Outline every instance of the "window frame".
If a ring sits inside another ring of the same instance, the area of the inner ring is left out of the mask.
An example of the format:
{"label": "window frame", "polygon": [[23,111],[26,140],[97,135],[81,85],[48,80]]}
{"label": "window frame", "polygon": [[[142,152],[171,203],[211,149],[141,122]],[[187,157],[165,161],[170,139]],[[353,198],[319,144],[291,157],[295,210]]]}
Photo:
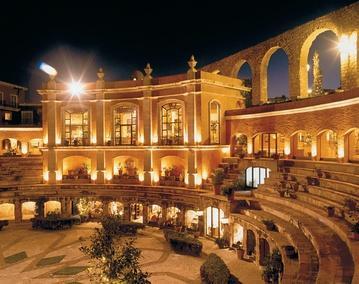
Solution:
{"label": "window frame", "polygon": [[[174,101],[176,102],[167,102],[160,106],[160,134],[161,145],[184,145],[184,125],[185,127],[184,118],[184,105],[180,102]],[[178,122],[168,122],[168,112],[173,109],[177,109]],[[178,131],[173,135],[172,139],[169,138],[168,131],[172,125],[177,126]],[[164,124],[166,126],[164,129]],[[169,108],[165,107],[169,106]]]}
{"label": "window frame", "polygon": [[[63,140],[65,145],[65,141],[68,141],[68,146],[72,146],[75,145],[73,142],[76,137],[73,138],[71,132],[72,134],[72,127],[75,126],[81,126],[82,128],[82,137],[78,140],[80,140],[79,146],[84,146],[89,145],[90,137],[90,117],[89,112],[87,109],[78,111],[79,110],[70,110],[68,109],[63,111],[63,128],[64,138]],[[72,124],[71,121],[71,116],[74,114],[78,114],[81,113],[82,115],[82,124]],[[87,119],[83,117],[87,112]],[[66,114],[69,114],[69,118],[66,118]],[[83,130],[87,125],[87,131]],[[87,120],[87,124],[83,123]],[[69,131],[67,131],[67,127],[69,127]],[[67,125],[66,121],[70,122]],[[86,138],[86,134],[87,132],[87,136]]]}
{"label": "window frame", "polygon": [[[209,120],[208,118],[209,124],[209,144],[214,145],[219,145],[221,142],[221,106],[219,102],[215,100],[211,100],[209,103],[209,109],[208,114]],[[211,125],[212,127],[211,120],[211,106],[212,104],[216,104],[217,106],[218,117],[217,118],[218,120],[216,124],[218,128],[217,130],[218,132],[218,142],[212,142],[212,136]]]}
{"label": "window frame", "polygon": [[[33,120],[34,116],[33,111],[29,110],[25,110],[27,111],[21,111],[21,123],[24,124],[33,124],[34,122],[34,118]],[[25,121],[24,122],[23,114],[31,114],[31,121],[30,123]]]}
{"label": "window frame", "polygon": [[[138,137],[138,108],[136,105],[128,104],[121,104],[114,107],[112,112],[113,124],[113,145],[117,146],[126,145],[137,145]],[[126,123],[122,123],[120,118],[119,117],[120,123],[116,125],[116,112],[122,108],[125,109],[132,109],[131,116],[131,122],[130,124]],[[131,135],[130,139],[130,143],[122,143],[122,128],[125,127],[129,127]],[[119,138],[116,137],[116,133],[119,133]]]}

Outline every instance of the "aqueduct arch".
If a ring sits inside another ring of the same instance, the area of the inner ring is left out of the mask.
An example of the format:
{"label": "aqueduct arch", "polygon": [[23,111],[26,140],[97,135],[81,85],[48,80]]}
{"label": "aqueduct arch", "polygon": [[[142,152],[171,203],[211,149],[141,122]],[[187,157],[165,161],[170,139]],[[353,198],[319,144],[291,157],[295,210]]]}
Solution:
{"label": "aqueduct arch", "polygon": [[[265,95],[267,91],[266,84],[265,68],[261,68],[262,64],[279,47],[283,48],[288,57],[289,87],[289,97],[294,99],[307,97],[308,79],[307,69],[306,69],[308,54],[311,44],[319,34],[329,30],[334,32],[338,37],[354,35],[355,40],[358,36],[359,32],[358,28],[359,24],[359,4],[358,2],[338,10],[296,27],[281,34],[215,62],[201,68],[206,71],[220,70],[221,74],[233,77],[237,77],[238,70],[244,62],[248,61],[253,71],[252,84],[252,90],[253,104],[259,104],[267,102]],[[341,55],[341,86],[343,90],[351,89],[359,86],[358,49],[358,41],[351,43],[355,45],[353,54],[345,56]]]}

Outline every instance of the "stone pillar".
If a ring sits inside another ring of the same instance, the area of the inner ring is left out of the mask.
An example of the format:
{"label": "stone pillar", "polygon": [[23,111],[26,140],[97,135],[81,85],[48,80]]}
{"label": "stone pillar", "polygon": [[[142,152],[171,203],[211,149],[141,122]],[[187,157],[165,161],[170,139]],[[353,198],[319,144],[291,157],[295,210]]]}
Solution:
{"label": "stone pillar", "polygon": [[[104,98],[105,100],[104,92],[102,91],[96,94],[96,145],[101,145],[101,146],[105,145],[105,140],[104,142],[105,134],[104,136],[105,114],[105,105]],[[96,82],[96,88],[101,90],[105,88],[104,73],[102,68],[100,68],[97,73],[98,79]]]}
{"label": "stone pillar", "polygon": [[291,52],[288,54],[287,52],[288,58],[288,83],[289,95],[288,93],[290,99],[295,100],[298,98],[304,98],[308,97],[308,79],[307,60],[301,63],[300,58],[300,50],[297,45],[290,47]]}
{"label": "stone pillar", "polygon": [[162,218],[161,223],[164,223],[166,221],[167,215],[167,204],[162,204]]}
{"label": "stone pillar", "polygon": [[[143,103],[143,112],[142,110],[143,117],[143,137],[144,135],[143,141],[144,145],[151,145],[152,141],[152,110],[151,97],[152,93],[150,89],[146,89],[143,93],[144,98]],[[153,70],[150,65],[149,62],[144,70],[146,75],[144,76],[143,83],[144,86],[147,86],[151,85],[152,79],[152,78],[151,74]]]}
{"label": "stone pillar", "polygon": [[15,218],[15,222],[18,222],[16,223],[22,222],[22,202],[20,200],[16,199],[14,202],[15,208],[14,207],[15,213],[14,211]]}
{"label": "stone pillar", "polygon": [[255,62],[253,65],[252,82],[252,105],[258,105],[267,102],[267,70],[264,71],[266,72],[261,72],[261,68],[260,60],[259,62]]}
{"label": "stone pillar", "polygon": [[185,227],[186,221],[185,223],[186,219],[185,221],[186,213],[186,207],[184,206],[183,205],[180,209],[180,221],[183,227],[184,225]]}
{"label": "stone pillar", "polygon": [[105,169],[106,171],[105,164],[105,151],[100,151],[100,150],[96,152],[97,159],[96,160],[97,164],[96,167],[97,175],[96,184],[104,184],[105,182]]}
{"label": "stone pillar", "polygon": [[102,206],[103,212],[103,216],[108,216],[110,215],[109,206],[110,201],[108,200],[102,200]]}
{"label": "stone pillar", "polygon": [[150,150],[145,150],[144,155],[144,185],[152,185],[152,169],[153,165],[152,164],[152,151]]}
{"label": "stone pillar", "polygon": [[262,234],[258,231],[256,231],[255,234],[256,241],[255,252],[256,257],[255,261],[257,266],[260,266],[260,234]]}
{"label": "stone pillar", "polygon": [[245,252],[246,255],[247,253],[247,227],[244,223],[243,225],[243,238],[242,245]]}
{"label": "stone pillar", "polygon": [[66,198],[65,201],[65,213],[67,216],[71,216],[72,214],[72,202],[71,198]]}
{"label": "stone pillar", "polygon": [[49,147],[48,154],[48,183],[51,184],[56,184],[56,180],[57,162],[57,154],[55,151],[53,147]]}
{"label": "stone pillar", "polygon": [[128,203],[124,203],[124,216],[123,214],[124,221],[130,221],[130,204]]}
{"label": "stone pillar", "polygon": [[197,165],[197,153],[193,149],[188,151],[187,159],[188,161],[188,187],[191,188],[195,188],[196,186]]}
{"label": "stone pillar", "polygon": [[[195,84],[190,84],[192,85],[187,85],[187,90],[188,94],[185,99],[186,105],[185,113],[186,113],[187,136],[188,144],[190,145],[194,145],[195,143],[196,137],[196,93],[195,95],[196,88]],[[193,54],[188,62],[188,64],[190,68],[187,72],[187,80],[195,80],[196,78],[196,74],[197,70],[195,68],[197,61],[195,61]]]}
{"label": "stone pillar", "polygon": [[143,204],[143,224],[147,224],[148,222],[148,204]]}
{"label": "stone pillar", "polygon": [[358,32],[348,31],[344,33],[339,37],[340,42],[343,41],[343,45],[349,45],[349,48],[344,48],[345,50],[340,50],[340,64],[341,86],[343,90],[348,90],[359,86],[359,59],[358,52],[359,54],[359,49]]}

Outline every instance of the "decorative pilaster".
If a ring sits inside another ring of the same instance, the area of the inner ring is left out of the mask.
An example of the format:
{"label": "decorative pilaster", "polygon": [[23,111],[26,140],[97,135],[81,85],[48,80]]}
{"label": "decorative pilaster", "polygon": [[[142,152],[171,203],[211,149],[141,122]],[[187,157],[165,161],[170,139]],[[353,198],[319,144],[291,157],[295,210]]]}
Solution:
{"label": "decorative pilaster", "polygon": [[100,145],[103,146],[105,141],[104,140],[105,134],[104,136],[105,115],[105,104],[104,99],[105,99],[104,95],[105,83],[104,79],[105,73],[104,73],[102,68],[100,68],[97,74],[98,78],[96,82],[96,87],[99,91],[96,95],[96,145]]}
{"label": "decorative pilaster", "polygon": [[143,224],[147,224],[148,222],[148,204],[143,204]]}
{"label": "decorative pilaster", "polygon": [[14,211],[15,218],[15,222],[20,223],[18,222],[22,222],[22,204],[20,200],[18,199],[17,198],[14,202],[15,206],[15,213]]}

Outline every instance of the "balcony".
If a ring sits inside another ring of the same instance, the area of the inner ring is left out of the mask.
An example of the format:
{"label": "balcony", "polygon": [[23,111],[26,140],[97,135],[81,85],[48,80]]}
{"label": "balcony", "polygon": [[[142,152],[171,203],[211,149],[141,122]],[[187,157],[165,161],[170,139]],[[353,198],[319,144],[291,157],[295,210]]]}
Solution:
{"label": "balcony", "polygon": [[72,139],[65,139],[63,142],[63,146],[89,146],[90,144],[90,139],[88,138],[76,138]]}
{"label": "balcony", "polygon": [[78,168],[80,169],[72,170],[68,170],[68,174],[62,176],[62,182],[65,183],[91,183],[91,176],[92,175],[88,174],[87,170],[83,168]]}

